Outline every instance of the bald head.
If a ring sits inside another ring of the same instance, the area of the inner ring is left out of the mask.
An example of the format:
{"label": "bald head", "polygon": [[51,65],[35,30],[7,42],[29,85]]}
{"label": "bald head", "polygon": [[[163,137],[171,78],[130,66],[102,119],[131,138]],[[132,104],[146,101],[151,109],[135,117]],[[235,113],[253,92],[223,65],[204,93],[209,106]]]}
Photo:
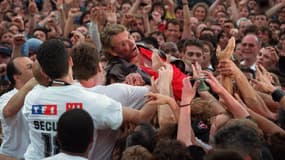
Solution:
{"label": "bald head", "polygon": [[248,66],[248,67],[252,65],[256,62],[256,59],[260,49],[261,45],[259,40],[257,36],[258,35],[252,34],[248,34],[243,37],[242,41],[241,45],[242,43],[241,49],[242,55],[241,55],[243,60],[247,62],[246,66]]}

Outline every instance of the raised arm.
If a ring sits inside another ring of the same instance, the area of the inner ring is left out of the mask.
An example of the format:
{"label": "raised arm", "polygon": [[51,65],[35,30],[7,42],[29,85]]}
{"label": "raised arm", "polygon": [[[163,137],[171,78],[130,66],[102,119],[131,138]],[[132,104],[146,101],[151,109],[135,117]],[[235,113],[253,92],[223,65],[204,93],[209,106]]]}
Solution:
{"label": "raised arm", "polygon": [[183,19],[184,23],[183,24],[183,30],[182,37],[180,38],[185,39],[192,39],[191,29],[190,24],[190,11],[188,3],[188,0],[182,0],[183,8],[183,17],[184,15]]}
{"label": "raised arm", "polygon": [[183,79],[183,86],[181,100],[180,105],[181,103],[182,108],[180,108],[180,112],[178,122],[178,124],[177,139],[185,143],[186,147],[187,146],[193,145],[192,140],[192,135],[193,133],[191,125],[191,112],[190,103],[195,96],[197,88],[199,84],[199,80],[195,82],[193,88],[190,82],[190,78],[188,77]]}
{"label": "raised arm", "polygon": [[230,0],[231,9],[232,13],[231,11],[231,17],[234,22],[236,22],[239,18],[240,14],[238,8],[237,9],[237,5],[235,1],[236,0]]}
{"label": "raised arm", "polygon": [[30,90],[37,84],[37,82],[34,78],[30,80],[12,97],[4,107],[3,112],[4,119],[5,118],[7,118],[12,117],[18,113],[21,109],[22,108],[24,103],[25,97]]}
{"label": "raised arm", "polygon": [[141,110],[137,110],[127,107],[123,107],[123,121],[126,122],[131,122],[137,124],[143,122],[149,121],[153,116],[157,110],[157,105],[161,105],[168,104],[174,112],[178,112],[177,111],[179,108],[175,100],[172,98],[171,97],[155,93],[149,93],[145,96],[148,98],[147,103]]}
{"label": "raised arm", "polygon": [[266,13],[267,17],[271,17],[272,16],[282,8],[285,6],[285,1],[283,0],[281,2],[277,4],[272,6],[271,8],[266,11]]}
{"label": "raised arm", "polygon": [[218,69],[222,75],[233,76],[236,81],[237,85],[243,99],[248,107],[264,116],[274,119],[274,117],[273,113],[269,110],[264,102],[256,92],[249,82],[248,81],[244,74],[241,71],[231,60],[223,60],[219,63],[218,68],[220,69]]}
{"label": "raised arm", "polygon": [[212,90],[220,96],[223,100],[223,101],[228,109],[233,115],[236,118],[244,118],[248,116],[249,114],[245,108],[230,94],[229,93],[218,81],[211,73],[207,71],[203,71],[208,77],[206,80],[207,83],[211,86]]}

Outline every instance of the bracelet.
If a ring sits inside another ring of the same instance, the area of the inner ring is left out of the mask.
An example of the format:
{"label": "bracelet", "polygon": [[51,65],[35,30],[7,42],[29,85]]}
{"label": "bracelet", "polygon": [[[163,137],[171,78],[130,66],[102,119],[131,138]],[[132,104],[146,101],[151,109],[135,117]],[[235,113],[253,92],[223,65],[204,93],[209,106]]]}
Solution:
{"label": "bracelet", "polygon": [[285,95],[283,91],[281,89],[277,89],[273,91],[271,95],[272,95],[272,99],[277,102],[280,102],[281,98]]}
{"label": "bracelet", "polygon": [[190,105],[192,103],[188,103],[188,104],[179,105],[180,108],[186,107]]}
{"label": "bracelet", "polygon": [[182,3],[183,7],[185,5],[188,5],[188,3]]}

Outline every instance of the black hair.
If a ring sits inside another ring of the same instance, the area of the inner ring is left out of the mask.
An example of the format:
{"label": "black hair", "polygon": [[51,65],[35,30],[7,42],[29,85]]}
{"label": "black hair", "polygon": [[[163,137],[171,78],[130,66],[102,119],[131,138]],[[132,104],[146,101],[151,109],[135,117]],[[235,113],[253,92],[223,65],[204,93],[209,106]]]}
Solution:
{"label": "black hair", "polygon": [[14,63],[14,59],[11,59],[8,63],[7,65],[6,72],[7,77],[10,82],[9,87],[3,92],[7,92],[13,89],[14,88],[16,83],[14,77],[12,76],[19,74],[20,74],[20,72],[16,67]]}
{"label": "black hair", "polygon": [[52,39],[45,41],[39,48],[37,55],[37,59],[40,65],[43,70],[49,77],[49,78],[54,79],[60,78],[67,75],[69,67],[68,63],[69,59],[69,56],[62,41],[58,39]]}
{"label": "black hair", "polygon": [[157,38],[151,37],[145,37],[144,39],[143,37],[141,41],[147,44],[150,44],[154,46],[154,48],[159,48],[159,45],[156,39]]}
{"label": "black hair", "polygon": [[93,121],[89,113],[84,110],[78,109],[73,109],[71,110],[66,112],[62,114],[58,121],[57,126],[57,139],[59,143],[61,150],[74,153],[85,153],[87,150],[89,145],[93,140],[94,128]]}
{"label": "black hair", "polygon": [[201,40],[197,39],[188,39],[190,40],[186,40],[183,45],[184,51],[186,47],[189,46],[195,46],[202,49],[203,51],[203,42]]}
{"label": "black hair", "polygon": [[127,137],[126,143],[126,147],[132,146],[135,145],[140,145],[144,147],[150,151],[151,152],[152,152],[155,146],[156,142],[156,133],[154,129],[150,124],[145,123],[141,123],[138,125],[139,129],[139,130],[132,133]]}

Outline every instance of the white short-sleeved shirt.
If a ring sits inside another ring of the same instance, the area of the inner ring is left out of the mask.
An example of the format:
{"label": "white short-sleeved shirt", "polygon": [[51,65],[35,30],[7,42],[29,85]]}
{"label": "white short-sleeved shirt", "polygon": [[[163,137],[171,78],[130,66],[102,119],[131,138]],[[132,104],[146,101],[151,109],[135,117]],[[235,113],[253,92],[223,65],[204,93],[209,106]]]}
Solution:
{"label": "white short-sleeved shirt", "polygon": [[78,156],[74,156],[63,153],[58,153],[60,154],[57,154],[53,156],[43,159],[44,160],[87,160],[87,158],[82,157]]}
{"label": "white short-sleeved shirt", "polygon": [[0,153],[8,156],[20,158],[23,157],[26,150],[30,142],[29,138],[28,125],[23,116],[21,109],[15,116],[7,118],[4,118],[3,113],[4,106],[6,105],[12,96],[18,92],[18,90],[14,88],[14,89],[4,94],[0,97],[0,116],[2,128],[3,137],[3,141],[0,148]]}
{"label": "white short-sleeved shirt", "polygon": [[[145,99],[144,95],[148,93],[149,91],[148,87],[138,86],[133,86],[125,84],[119,83],[115,83],[110,85],[105,86],[101,86],[101,85],[90,88],[85,88],[88,90],[97,93],[103,94],[119,102],[124,106],[127,106],[131,108],[137,109],[141,109],[145,103]],[[97,137],[97,142],[95,146],[95,150],[94,154],[90,154],[89,159],[91,159],[110,160],[112,155],[112,151],[114,147],[115,143],[118,138],[119,134],[119,131],[117,131],[108,129],[106,130],[98,130]],[[76,83],[76,85],[80,85],[80,83]]]}
{"label": "white short-sleeved shirt", "polygon": [[[37,160],[42,159],[46,157],[54,155],[58,152],[58,148],[55,143],[56,127],[57,121],[61,115],[66,111],[71,109],[78,108],[86,110],[92,117],[95,129],[118,129],[121,125],[123,120],[122,113],[122,108],[121,104],[116,101],[109,98],[103,95],[94,93],[87,91],[83,88],[75,85],[68,85],[66,86],[56,86],[44,88],[43,87],[34,89],[27,94],[24,104],[23,112],[25,119],[27,119],[29,126],[29,132],[31,143],[28,148],[24,156],[25,160]],[[97,133],[98,132],[94,132],[94,143],[96,143]],[[91,154],[95,151],[91,150]]]}

